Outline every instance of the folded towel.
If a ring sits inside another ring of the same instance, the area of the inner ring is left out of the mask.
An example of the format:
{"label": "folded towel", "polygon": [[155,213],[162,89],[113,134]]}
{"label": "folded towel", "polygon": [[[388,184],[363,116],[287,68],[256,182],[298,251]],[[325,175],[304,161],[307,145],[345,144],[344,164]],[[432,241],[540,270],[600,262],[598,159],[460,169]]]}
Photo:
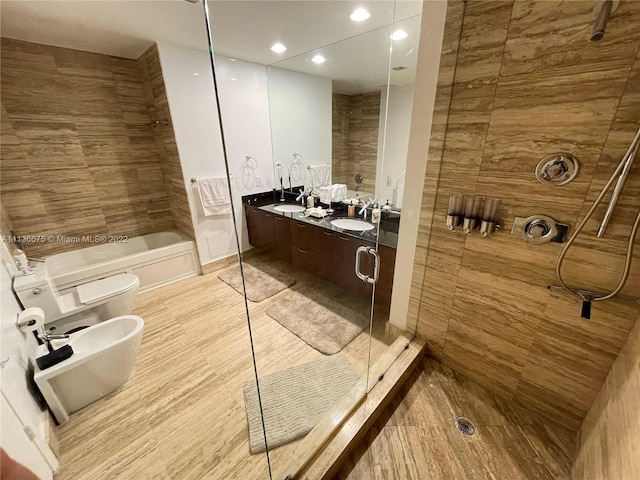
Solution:
{"label": "folded towel", "polygon": [[326,211],[321,207],[312,207],[314,208],[309,208],[305,211],[304,216],[306,217],[311,216],[319,218],[324,218],[325,214],[326,216]]}
{"label": "folded towel", "polygon": [[309,171],[311,187],[315,190],[319,189],[320,187],[329,186],[331,183],[331,165],[318,165],[314,166],[309,166]]}
{"label": "folded towel", "polygon": [[318,191],[320,202],[325,204],[329,204],[331,201],[332,194],[331,187],[327,186],[323,186],[316,190]]}
{"label": "folded towel", "polygon": [[335,202],[344,200],[347,196],[347,186],[344,184],[335,184],[331,186],[331,200]]}
{"label": "folded towel", "polygon": [[216,177],[200,179],[197,182],[198,189],[204,213],[207,216],[228,214],[231,213],[231,198],[228,186],[228,182],[226,177]]}

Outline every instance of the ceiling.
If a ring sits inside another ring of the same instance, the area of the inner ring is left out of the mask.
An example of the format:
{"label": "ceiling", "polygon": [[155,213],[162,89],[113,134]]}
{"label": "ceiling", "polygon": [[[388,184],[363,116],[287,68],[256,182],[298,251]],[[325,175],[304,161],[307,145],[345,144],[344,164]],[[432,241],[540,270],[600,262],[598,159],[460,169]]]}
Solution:
{"label": "ceiling", "polygon": [[[376,42],[368,41],[360,34],[392,24],[394,4],[391,0],[350,1],[326,0],[273,1],[269,0],[247,1],[243,0],[225,1],[209,1],[215,53],[221,55],[266,65],[277,64],[281,67],[337,79],[344,84],[351,82],[363,70],[362,66],[345,58],[339,59],[336,43],[346,39],[357,44],[360,35],[359,55],[355,58],[377,64],[382,61],[385,66],[382,76],[377,74],[366,82],[368,86],[385,84],[389,42],[387,34],[378,33]],[[207,52],[207,40],[202,2],[195,4],[182,0],[64,0],[53,1],[1,0],[1,36],[28,41],[129,58],[138,58],[152,42],[167,43]],[[401,0],[395,3],[396,21],[420,15],[422,8],[422,0]],[[330,46],[334,61],[323,52],[328,61],[314,71],[309,71],[305,54],[317,51],[319,46]],[[370,11],[372,17],[361,23],[352,22],[348,15],[357,7],[363,7]],[[269,47],[278,41],[289,48],[284,54],[279,55],[272,52]],[[302,55],[298,61],[281,62]],[[405,59],[402,63],[415,64],[415,60]],[[368,45],[370,52],[364,53],[363,47]],[[412,41],[411,36],[406,39],[405,45]]]}

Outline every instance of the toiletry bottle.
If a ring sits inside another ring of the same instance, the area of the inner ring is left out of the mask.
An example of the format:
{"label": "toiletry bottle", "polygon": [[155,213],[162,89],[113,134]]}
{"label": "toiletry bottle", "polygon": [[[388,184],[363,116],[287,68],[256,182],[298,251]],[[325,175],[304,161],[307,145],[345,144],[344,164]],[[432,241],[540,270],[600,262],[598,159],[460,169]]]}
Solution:
{"label": "toiletry bottle", "polygon": [[309,195],[307,198],[307,208],[313,208],[314,206],[314,199],[313,195]]}
{"label": "toiletry bottle", "polygon": [[379,223],[380,222],[381,212],[380,208],[377,206],[372,210],[371,215],[371,222],[375,224]]}
{"label": "toiletry bottle", "polygon": [[391,210],[391,207],[389,203],[389,200],[387,199],[386,203],[382,208],[383,211],[386,211]]}
{"label": "toiletry bottle", "polygon": [[350,217],[354,217],[355,215],[355,205],[351,204],[349,205],[348,206],[348,216]]}

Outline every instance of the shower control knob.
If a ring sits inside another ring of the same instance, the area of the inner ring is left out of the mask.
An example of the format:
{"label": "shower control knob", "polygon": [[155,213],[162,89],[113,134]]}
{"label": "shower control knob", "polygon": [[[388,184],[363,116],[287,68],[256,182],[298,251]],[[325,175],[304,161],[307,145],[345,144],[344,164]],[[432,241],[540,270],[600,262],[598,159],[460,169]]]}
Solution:
{"label": "shower control knob", "polygon": [[547,234],[550,230],[549,226],[545,223],[538,221],[534,221],[527,225],[526,230],[525,229],[527,235],[532,238],[538,238],[542,237]]}
{"label": "shower control knob", "polygon": [[32,290],[32,294],[34,295],[38,295],[42,293],[42,289],[40,288],[35,288]]}
{"label": "shower control knob", "polygon": [[557,242],[561,244],[568,230],[568,226],[563,224],[558,223],[552,218],[545,215],[534,215],[525,218],[521,217],[515,217],[511,232],[513,234],[519,234],[522,238],[530,243],[537,244],[543,244],[549,242]]}

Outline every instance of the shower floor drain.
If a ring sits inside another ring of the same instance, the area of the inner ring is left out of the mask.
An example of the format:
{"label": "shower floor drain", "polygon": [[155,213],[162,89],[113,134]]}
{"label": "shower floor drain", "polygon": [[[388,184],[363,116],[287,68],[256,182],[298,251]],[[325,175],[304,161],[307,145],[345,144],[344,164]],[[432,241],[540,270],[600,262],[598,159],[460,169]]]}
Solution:
{"label": "shower floor drain", "polygon": [[458,417],[455,421],[455,425],[458,430],[463,434],[469,436],[474,435],[475,431],[475,427],[471,421],[466,418],[462,417]]}

